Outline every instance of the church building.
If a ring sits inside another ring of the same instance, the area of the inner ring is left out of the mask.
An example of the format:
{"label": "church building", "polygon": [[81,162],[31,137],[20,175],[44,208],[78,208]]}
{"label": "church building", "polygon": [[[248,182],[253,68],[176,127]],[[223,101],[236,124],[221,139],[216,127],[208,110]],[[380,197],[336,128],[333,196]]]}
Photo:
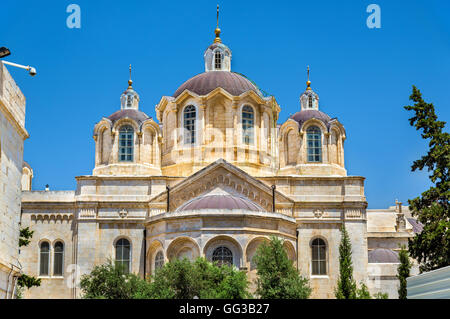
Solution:
{"label": "church building", "polygon": [[34,233],[31,243],[22,249],[20,257],[24,272],[42,278],[42,284],[25,292],[25,298],[78,298],[82,295],[76,279],[111,259],[121,262],[129,271],[143,276],[151,274],[170,260],[186,257],[192,259],[202,256],[209,260],[232,265],[246,272],[252,282],[256,277],[256,269],[252,259],[258,246],[273,236],[283,239],[287,254],[302,275],[308,278],[313,291],[311,298],[333,298],[339,274],[339,245],[341,237],[341,227],[344,223],[351,239],[355,281],[367,284],[371,292],[388,292],[390,298],[397,298],[397,284],[398,249],[421,228],[400,204],[388,209],[368,210],[364,189],[364,177],[347,175],[344,157],[344,146],[347,136],[343,122],[321,111],[318,94],[313,90],[308,76],[305,91],[300,94],[298,111],[283,123],[279,123],[280,106],[274,96],[267,96],[248,78],[232,71],[232,50],[220,39],[221,30],[217,27],[214,40],[204,53],[205,71],[187,80],[171,95],[162,97],[156,107],[156,119],[151,118],[143,110],[137,90],[130,77],[127,88],[120,97],[120,109],[99,121],[92,130],[95,143],[95,167],[91,175],[76,177],[77,187],[72,191],[31,191],[31,168],[27,166],[22,202],[22,227],[29,226]]}

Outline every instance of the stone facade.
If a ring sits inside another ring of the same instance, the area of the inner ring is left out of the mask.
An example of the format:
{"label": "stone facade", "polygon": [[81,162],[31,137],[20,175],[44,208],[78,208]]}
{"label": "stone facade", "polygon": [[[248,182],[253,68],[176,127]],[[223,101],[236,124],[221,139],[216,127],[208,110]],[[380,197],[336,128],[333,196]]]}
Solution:
{"label": "stone facade", "polygon": [[[368,211],[363,176],[347,176],[344,159],[345,129],[340,122],[319,110],[319,98],[307,81],[307,88],[300,98],[301,109],[282,125],[277,125],[280,108],[274,97],[265,97],[253,83],[241,75],[231,72],[231,50],[221,42],[218,30],[214,43],[205,52],[205,72],[187,81],[171,96],[163,96],[156,108],[158,122],[139,110],[139,96],[129,80],[128,88],[121,96],[121,109],[108,117],[104,117],[94,128],[95,154],[95,167],[92,175],[76,177],[77,189],[72,192],[30,191],[32,168],[24,169],[23,224],[35,231],[32,243],[23,250],[24,270],[43,279],[43,284],[26,292],[27,298],[78,298],[81,294],[76,278],[113,258],[127,264],[131,271],[142,276],[150,275],[163,263],[176,258],[204,256],[208,259],[229,263],[246,272],[250,280],[255,280],[256,272],[252,260],[258,246],[273,235],[282,238],[289,257],[300,272],[310,280],[314,298],[333,298],[339,271],[339,247],[342,223],[348,229],[353,249],[354,278],[368,284],[372,292],[387,291],[395,298],[395,283],[392,279],[392,271],[396,268],[395,258],[386,266],[379,265],[382,260],[368,258],[371,250],[386,249],[392,253],[413,234],[412,228],[398,208],[386,211]],[[63,274],[57,270],[61,262],[55,243],[63,243]],[[43,245],[51,248],[49,253],[43,250]],[[315,257],[318,248],[324,255]]]}
{"label": "stone facade", "polygon": [[0,64],[0,298],[11,298],[13,295],[17,276],[20,272],[21,266],[18,260],[19,254],[18,239],[19,241],[19,227],[21,207],[21,185],[22,173],[23,151],[24,140],[29,137],[25,127],[25,98],[6,68],[1,62]]}

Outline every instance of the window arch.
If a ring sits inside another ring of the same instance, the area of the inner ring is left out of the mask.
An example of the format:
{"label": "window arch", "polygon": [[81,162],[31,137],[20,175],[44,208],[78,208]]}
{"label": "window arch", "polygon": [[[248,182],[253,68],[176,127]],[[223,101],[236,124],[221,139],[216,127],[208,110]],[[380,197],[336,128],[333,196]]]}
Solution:
{"label": "window arch", "polygon": [[129,125],[125,125],[120,128],[119,133],[119,161],[124,162],[132,162],[133,160],[134,146],[134,129]]}
{"label": "window arch", "polygon": [[309,96],[308,100],[308,104],[309,108],[313,108],[313,97],[311,96]]}
{"label": "window arch", "polygon": [[313,275],[325,275],[327,274],[326,259],[326,244],[324,240],[320,238],[317,238],[312,241],[311,246],[311,253],[312,258],[311,262],[312,266],[311,273]]}
{"label": "window arch", "polygon": [[188,105],[184,110],[183,114],[184,132],[185,134],[184,139],[184,143],[187,144],[195,144],[196,140],[196,126],[195,128],[196,122],[195,124],[196,116],[196,110],[195,106],[191,105]]}
{"label": "window arch", "polygon": [[155,263],[154,267],[156,271],[164,266],[164,256],[162,251],[159,251],[156,255],[155,259]]}
{"label": "window arch", "polygon": [[54,249],[53,256],[54,254],[53,263],[53,275],[57,276],[61,276],[63,275],[64,257],[64,245],[61,241],[57,241],[54,245]]}
{"label": "window arch", "polygon": [[221,70],[222,68],[223,58],[223,54],[220,50],[216,50],[214,54],[214,62],[215,70]]}
{"label": "window arch", "polygon": [[40,262],[39,275],[42,276],[48,276],[49,274],[50,254],[50,244],[45,241],[40,244]]}
{"label": "window arch", "polygon": [[243,139],[243,143],[246,144],[253,144],[254,140],[254,111],[252,107],[248,105],[245,105],[242,110],[242,123]]}
{"label": "window arch", "polygon": [[227,265],[231,266],[233,263],[233,255],[230,249],[224,246],[220,246],[214,250],[212,256],[212,260],[213,262],[217,262],[219,266],[226,264]]}
{"label": "window arch", "polygon": [[132,108],[133,104],[133,96],[131,95],[127,95],[126,102],[126,108]]}
{"label": "window arch", "polygon": [[316,126],[312,126],[307,129],[307,154],[308,162],[312,162],[317,163],[322,162],[322,149],[321,134],[321,130]]}
{"label": "window arch", "polygon": [[128,240],[124,238],[120,238],[116,243],[115,251],[116,253],[116,264],[122,265],[124,267],[124,271],[127,273],[131,272],[130,271],[131,256],[131,246],[129,240]]}

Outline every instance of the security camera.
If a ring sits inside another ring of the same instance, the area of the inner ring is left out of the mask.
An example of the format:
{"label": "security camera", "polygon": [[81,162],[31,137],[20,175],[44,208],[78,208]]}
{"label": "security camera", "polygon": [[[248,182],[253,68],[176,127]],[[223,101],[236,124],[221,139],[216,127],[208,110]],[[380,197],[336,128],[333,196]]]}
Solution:
{"label": "security camera", "polygon": [[37,73],[36,69],[34,67],[30,67],[29,73],[31,76],[35,76]]}

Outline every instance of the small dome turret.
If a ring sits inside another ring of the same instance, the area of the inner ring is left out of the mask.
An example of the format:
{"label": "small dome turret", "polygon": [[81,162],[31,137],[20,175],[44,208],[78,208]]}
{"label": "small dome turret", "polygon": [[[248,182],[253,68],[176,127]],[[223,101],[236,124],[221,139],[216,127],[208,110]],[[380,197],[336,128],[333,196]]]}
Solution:
{"label": "small dome turret", "polygon": [[311,82],[309,78],[309,74],[310,70],[308,65],[307,71],[307,75],[308,79],[306,83],[307,83],[307,89],[302,94],[300,97],[301,110],[319,110],[319,97],[311,88]]}
{"label": "small dome turret", "polygon": [[122,93],[121,98],[121,108],[122,110],[127,109],[134,109],[138,110],[139,106],[139,96],[132,86],[133,81],[131,79],[131,64],[129,68],[130,72],[130,78],[128,82],[128,87],[126,91]]}
{"label": "small dome turret", "polygon": [[219,6],[217,6],[217,26],[215,32],[216,37],[213,44],[209,46],[206,50],[204,55],[205,63],[205,72],[216,71],[231,71],[231,56],[232,58],[231,50],[226,45],[222,43],[220,36],[221,31],[219,27]]}

